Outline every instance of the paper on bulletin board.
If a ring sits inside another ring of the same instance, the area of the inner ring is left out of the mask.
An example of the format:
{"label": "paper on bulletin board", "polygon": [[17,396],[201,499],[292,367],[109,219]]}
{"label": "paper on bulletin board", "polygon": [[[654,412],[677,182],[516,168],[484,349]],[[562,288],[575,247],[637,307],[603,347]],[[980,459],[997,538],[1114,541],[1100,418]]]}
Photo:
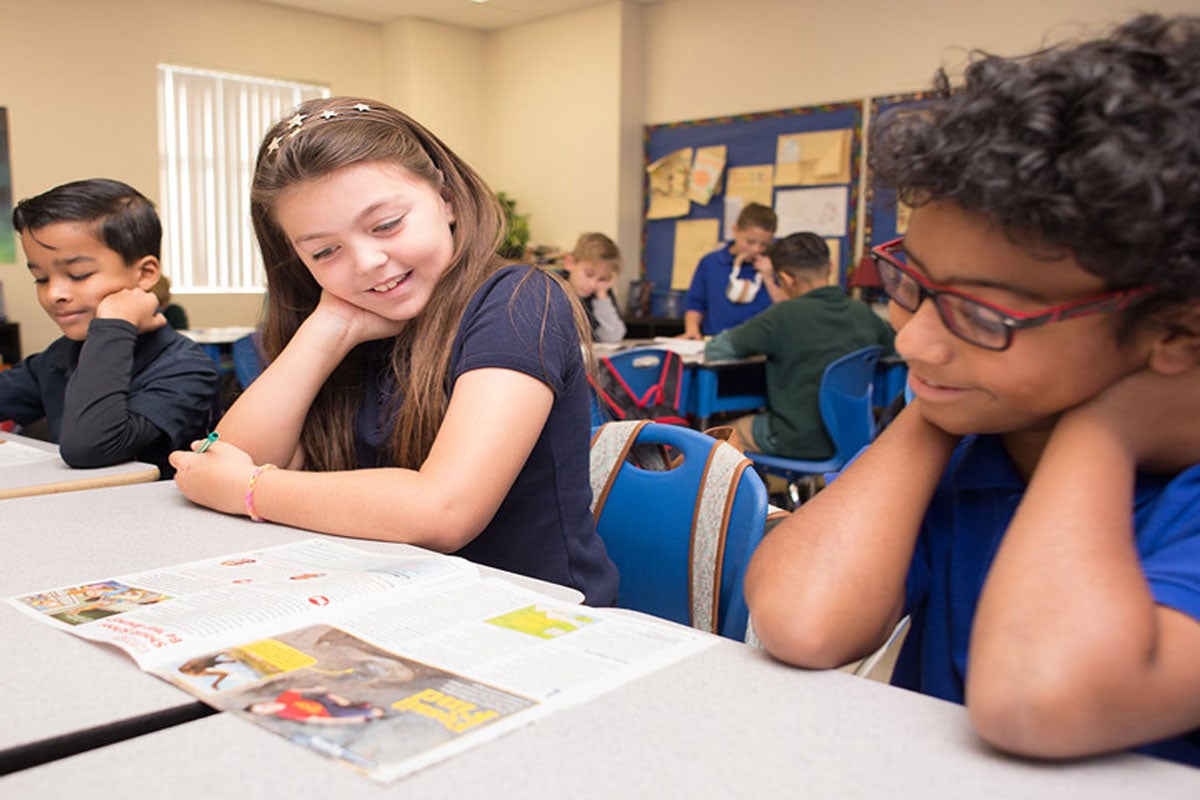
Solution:
{"label": "paper on bulletin board", "polygon": [[688,197],[688,181],[693,153],[693,148],[683,148],[661,158],[646,167],[649,178],[649,188],[650,196],[647,219],[663,219],[683,216],[690,212],[690,201]]}
{"label": "paper on bulletin board", "polygon": [[672,289],[688,289],[697,264],[701,258],[716,249],[718,245],[719,223],[718,219],[677,220],[675,227],[674,251],[671,286]]}
{"label": "paper on bulletin board", "polygon": [[850,158],[852,131],[846,129],[780,135],[777,139],[777,150],[775,170],[775,186],[850,183]]}
{"label": "paper on bulletin board", "polygon": [[724,213],[725,219],[723,238],[728,239],[732,238],[732,229],[742,208],[749,203],[757,203],[771,207],[773,190],[773,166],[769,164],[743,167],[734,167],[727,170]]}
{"label": "paper on bulletin board", "polygon": [[781,236],[797,232],[812,232],[825,237],[843,237],[847,235],[848,186],[831,186],[777,191],[775,201],[775,210],[778,216],[778,232]]}
{"label": "paper on bulletin board", "polygon": [[701,147],[696,150],[689,181],[688,196],[691,201],[705,206],[719,189],[726,162],[726,145],[717,146]]}

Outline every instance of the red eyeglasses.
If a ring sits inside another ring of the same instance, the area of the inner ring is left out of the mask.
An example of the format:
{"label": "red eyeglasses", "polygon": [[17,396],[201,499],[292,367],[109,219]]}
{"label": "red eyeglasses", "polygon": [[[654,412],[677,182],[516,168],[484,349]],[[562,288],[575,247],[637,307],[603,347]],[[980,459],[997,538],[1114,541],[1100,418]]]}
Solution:
{"label": "red eyeglasses", "polygon": [[1138,287],[1108,292],[1029,313],[1016,311],[976,298],[962,292],[933,283],[907,265],[901,237],[873,248],[870,253],[876,265],[883,288],[889,298],[907,311],[915,313],[926,296],[933,300],[941,321],[952,334],[976,346],[995,351],[1003,351],[1010,346],[1015,331],[1054,322],[1125,309],[1133,299],[1155,291],[1152,287]]}

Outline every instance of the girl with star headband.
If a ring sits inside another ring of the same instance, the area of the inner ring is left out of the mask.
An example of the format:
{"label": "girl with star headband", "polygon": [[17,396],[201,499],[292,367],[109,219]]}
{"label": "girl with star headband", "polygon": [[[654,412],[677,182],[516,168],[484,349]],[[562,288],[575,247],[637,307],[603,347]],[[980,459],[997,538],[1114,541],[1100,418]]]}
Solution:
{"label": "girl with star headband", "polygon": [[503,219],[497,199],[478,174],[424,127],[393,108],[368,100],[337,97],[308,101],[269,130],[259,151],[251,196],[251,214],[267,272],[268,296],[263,342],[269,365],[219,422],[219,441],[203,455],[176,451],[177,485],[190,500],[218,510],[344,536],[410,543],[579,589],[593,606],[615,603],[618,576],[590,517],[589,461],[589,393],[581,344],[591,337],[585,314],[558,279],[528,265],[507,265],[497,255]]}

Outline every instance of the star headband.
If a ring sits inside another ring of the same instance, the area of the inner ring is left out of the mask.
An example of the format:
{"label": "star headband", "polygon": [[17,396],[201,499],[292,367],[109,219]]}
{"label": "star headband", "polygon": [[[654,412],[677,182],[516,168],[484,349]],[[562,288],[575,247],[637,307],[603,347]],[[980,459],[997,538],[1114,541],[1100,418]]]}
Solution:
{"label": "star headband", "polygon": [[373,108],[368,104],[360,102],[348,107],[330,108],[316,114],[303,114],[298,112],[286,121],[287,130],[272,138],[267,147],[267,155],[273,155],[286,143],[300,134],[302,130],[310,129],[315,125],[337,120],[360,118],[366,115],[379,119],[385,119],[381,116],[381,111]]}

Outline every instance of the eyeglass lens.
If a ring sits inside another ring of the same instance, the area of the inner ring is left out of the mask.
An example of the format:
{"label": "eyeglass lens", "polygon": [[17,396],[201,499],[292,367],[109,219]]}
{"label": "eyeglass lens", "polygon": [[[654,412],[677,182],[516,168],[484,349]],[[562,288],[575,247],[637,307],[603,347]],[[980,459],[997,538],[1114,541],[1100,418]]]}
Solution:
{"label": "eyeglass lens", "polygon": [[888,296],[907,311],[915,313],[925,294],[933,299],[942,322],[952,333],[967,341],[989,349],[1003,349],[1008,345],[1010,332],[1001,315],[993,309],[971,300],[957,295],[926,288],[912,276],[885,258],[878,258],[877,266],[883,287]]}

